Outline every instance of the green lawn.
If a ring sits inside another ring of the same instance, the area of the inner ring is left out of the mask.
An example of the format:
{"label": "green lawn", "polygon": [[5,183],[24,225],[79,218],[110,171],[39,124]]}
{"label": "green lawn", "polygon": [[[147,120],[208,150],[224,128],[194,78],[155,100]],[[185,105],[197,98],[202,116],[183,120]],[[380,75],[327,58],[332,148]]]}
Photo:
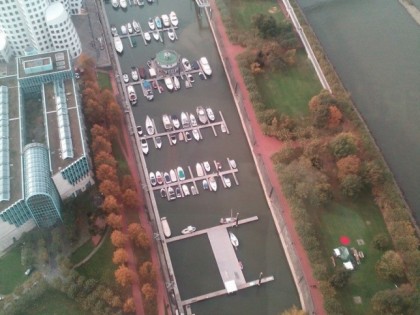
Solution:
{"label": "green lawn", "polygon": [[105,89],[107,88],[111,90],[112,90],[112,87],[108,73],[97,72],[98,78],[98,83],[101,89]]}
{"label": "green lawn", "polygon": [[75,315],[73,314],[82,315],[88,315],[90,314],[77,305],[77,303],[67,297],[62,293],[55,290],[50,289],[45,292],[40,298],[34,301],[28,309],[26,309],[22,315]]}
{"label": "green lawn", "polygon": [[83,260],[83,259],[89,255],[89,254],[94,248],[92,241],[90,239],[81,246],[71,255],[70,259],[73,264],[76,264]]}
{"label": "green lawn", "polygon": [[314,95],[318,94],[322,87],[309,60],[307,58],[306,53],[303,52],[298,54],[298,61],[296,66],[284,72],[267,73],[256,77],[257,85],[264,102],[270,108],[275,108],[281,113],[291,116],[298,116],[308,114],[308,102]]}
{"label": "green lawn", "polygon": [[[362,262],[352,274],[349,284],[338,294],[344,309],[351,309],[353,314],[365,314],[369,313],[369,302],[372,297],[377,291],[394,287],[393,283],[379,279],[376,275],[375,268],[376,263],[383,253],[375,249],[372,245],[372,240],[376,234],[387,232],[381,213],[372,202],[361,199],[359,203],[355,204],[341,204],[335,203],[325,209],[319,214],[321,235],[328,255],[332,254],[332,249],[340,245],[339,238],[344,235],[349,237],[351,241],[349,247],[353,247],[364,252],[365,256]],[[353,300],[353,296],[361,296],[363,304],[359,305],[354,304]],[[356,239],[362,239],[366,245],[358,245]]]}
{"label": "green lawn", "polygon": [[17,246],[11,250],[0,259],[0,294],[8,294],[12,292],[16,287],[24,282],[27,278],[24,274],[25,268],[21,263],[21,250],[20,246]]}

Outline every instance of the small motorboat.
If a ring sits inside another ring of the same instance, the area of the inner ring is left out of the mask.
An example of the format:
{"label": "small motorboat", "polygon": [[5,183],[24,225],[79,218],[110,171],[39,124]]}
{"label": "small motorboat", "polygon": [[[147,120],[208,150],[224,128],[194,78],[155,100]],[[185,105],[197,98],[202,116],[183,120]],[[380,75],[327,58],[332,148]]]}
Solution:
{"label": "small motorboat", "polygon": [[146,131],[148,135],[153,135],[155,132],[155,130],[152,119],[147,115],[146,118],[145,127],[146,125]]}
{"label": "small motorboat", "polygon": [[122,25],[121,28],[121,33],[124,35],[128,34],[127,33],[127,29],[126,25]]}
{"label": "small motorboat", "polygon": [[198,130],[197,129],[193,129],[192,131],[192,135],[196,141],[199,141],[200,139],[200,135]]}
{"label": "small motorboat", "polygon": [[159,30],[154,30],[152,33],[153,38],[157,41],[161,40],[160,39],[160,34]]}
{"label": "small motorboat", "polygon": [[136,33],[139,33],[141,30],[139,22],[138,22],[135,20],[133,20],[132,24],[133,28]]}
{"label": "small motorboat", "polygon": [[205,190],[209,189],[208,181],[205,179],[202,181],[203,189]]}
{"label": "small motorboat", "polygon": [[204,175],[203,167],[202,167],[201,163],[196,163],[196,172],[198,177],[200,177]]}
{"label": "small motorboat", "polygon": [[137,102],[137,97],[134,87],[131,85],[127,85],[127,91],[129,100],[132,105],[135,105]]}
{"label": "small motorboat", "polygon": [[198,76],[199,74],[199,78],[202,80],[205,80],[206,78],[206,77],[202,71],[199,71]]}
{"label": "small motorboat", "polygon": [[190,123],[191,127],[196,127],[197,125],[197,121],[193,113],[190,113],[189,116]]}
{"label": "small motorboat", "polygon": [[118,53],[122,53],[123,51],[123,45],[120,37],[119,36],[115,36],[114,39],[114,44],[115,48]]}
{"label": "small motorboat", "polygon": [[160,190],[160,194],[162,198],[166,198],[167,196],[167,192],[165,188],[163,188]]}
{"label": "small motorboat", "polygon": [[134,81],[138,81],[139,79],[139,77],[138,72],[136,67],[132,67],[131,70],[131,76],[133,80]]}
{"label": "small motorboat", "polygon": [[156,148],[159,149],[162,147],[162,138],[159,136],[158,135],[155,139]]}
{"label": "small motorboat", "polygon": [[187,88],[191,88],[192,87],[192,83],[188,80],[185,80],[185,87]]}
{"label": "small motorboat", "polygon": [[155,30],[156,26],[155,28],[155,23],[153,19],[154,18],[149,18],[148,21],[148,25],[151,30]]}
{"label": "small motorboat", "polygon": [[210,66],[206,57],[201,57],[199,61],[203,70],[204,74],[208,76],[211,76],[212,74],[212,70]]}
{"label": "small motorboat", "polygon": [[172,128],[172,124],[170,119],[168,115],[166,114],[165,113],[162,117],[162,120],[164,127],[165,130],[171,130]]}
{"label": "small motorboat", "polygon": [[215,162],[217,170],[221,170],[222,168],[222,164],[220,162],[216,161]]}
{"label": "small motorboat", "polygon": [[111,25],[111,30],[112,36],[118,36],[118,32],[116,27],[115,25]]}
{"label": "small motorboat", "polygon": [[156,181],[158,185],[162,185],[164,181],[163,178],[162,173],[160,171],[156,171],[155,176],[156,174]]}
{"label": "small motorboat", "polygon": [[239,214],[238,212],[236,217],[233,216],[233,211],[231,208],[231,215],[230,217],[222,218],[220,220],[220,224],[227,224],[236,222],[237,219],[239,215]]}
{"label": "small motorboat", "polygon": [[162,225],[162,229],[164,233],[165,237],[169,238],[171,235],[171,231],[166,217],[162,217],[161,220]]}
{"label": "small motorboat", "polygon": [[119,0],[121,8],[126,9],[127,7],[127,1],[125,0]]}
{"label": "small motorboat", "polygon": [[179,120],[177,116],[176,115],[172,115],[171,118],[173,127],[176,129],[179,129],[181,125]]}
{"label": "small motorboat", "polygon": [[150,172],[149,175],[149,179],[152,186],[155,186],[157,183],[155,175],[153,172]]}
{"label": "small motorboat", "polygon": [[169,15],[170,21],[172,25],[176,27],[177,26],[179,22],[176,14],[174,11],[171,11]]}
{"label": "small motorboat", "polygon": [[188,116],[186,112],[181,112],[180,119],[181,117],[181,123],[183,128],[189,128],[190,126],[190,122]]}
{"label": "small motorboat", "polygon": [[217,191],[217,182],[215,178],[216,177],[211,176],[213,177],[210,177],[208,181],[209,183],[210,189],[213,191]]}
{"label": "small motorboat", "polygon": [[176,187],[175,189],[176,197],[178,198],[182,198],[183,196],[181,192],[181,188],[180,187]]}
{"label": "small motorboat", "polygon": [[189,225],[191,226],[188,226],[181,231],[181,233],[185,235],[186,234],[190,234],[196,231],[196,227]]}
{"label": "small motorboat", "polygon": [[163,14],[162,16],[161,14],[161,19],[164,27],[169,27],[170,25],[170,20],[168,15],[167,14]]}
{"label": "small motorboat", "polygon": [[179,141],[183,141],[184,140],[184,136],[183,132],[180,132],[178,135],[178,137]]}
{"label": "small motorboat", "polygon": [[206,112],[202,106],[198,106],[200,107],[197,107],[196,112],[197,112],[198,120],[199,120],[201,124],[206,124],[208,122],[208,118],[207,117]]}
{"label": "small motorboat", "polygon": [[211,167],[209,162],[208,161],[204,161],[203,164],[204,169],[208,174],[211,170]]}
{"label": "small motorboat", "polygon": [[190,192],[187,185],[185,184],[184,184],[180,187],[182,187],[182,189],[184,196],[189,196],[190,194]]}
{"label": "small motorboat", "polygon": [[178,166],[180,167],[177,167],[177,172],[178,178],[181,182],[182,181],[186,179],[185,173],[182,167]]}
{"label": "small motorboat", "polygon": [[197,195],[198,193],[196,188],[193,184],[190,188],[192,195]]}
{"label": "small motorboat", "polygon": [[138,0],[138,5],[141,7],[143,7],[145,3],[144,0]]}
{"label": "small motorboat", "polygon": [[173,82],[171,78],[172,77],[167,76],[164,78],[164,82],[168,90],[169,91],[173,91],[174,87]]}
{"label": "small motorboat", "polygon": [[171,79],[173,79],[174,87],[175,90],[179,90],[181,86],[180,87],[180,82],[177,76],[175,76]]}
{"label": "small motorboat", "polygon": [[225,123],[222,123],[221,126],[221,130],[224,134],[225,132],[226,134],[227,130]]}
{"label": "small motorboat", "polygon": [[195,82],[194,78],[192,74],[188,73],[187,75],[187,79],[190,83],[194,83]]}
{"label": "small motorboat", "polygon": [[206,110],[207,115],[210,122],[214,122],[215,120],[215,116],[212,109],[209,107],[207,107]]}
{"label": "small motorboat", "polygon": [[169,173],[171,178],[172,183],[173,182],[177,182],[178,180],[178,176],[177,178],[176,171],[173,169],[171,169]]}
{"label": "small motorboat", "polygon": [[185,141],[187,142],[191,140],[192,140],[191,133],[188,131],[186,131],[185,134]]}
{"label": "small motorboat", "polygon": [[144,40],[145,38],[146,42],[150,42],[151,40],[151,36],[149,32],[144,32]]}
{"label": "small motorboat", "polygon": [[230,167],[233,169],[236,169],[237,167],[236,161],[233,159],[228,159]]}
{"label": "small motorboat", "polygon": [[164,178],[164,180],[166,184],[170,184],[171,183],[171,179],[169,174],[168,172],[164,172],[163,176]]}
{"label": "small motorboat", "polygon": [[149,150],[148,144],[146,139],[141,139],[141,146],[142,152],[146,155],[148,154]]}
{"label": "small motorboat", "polygon": [[222,178],[226,187],[229,188],[230,188],[232,184],[231,185],[231,181],[230,179],[227,175],[223,175]]}
{"label": "small motorboat", "polygon": [[156,23],[156,28],[159,29],[163,28],[162,27],[162,22],[160,17],[158,16],[157,15],[154,19],[155,25]]}
{"label": "small motorboat", "polygon": [[176,199],[176,197],[174,189],[171,187],[169,187],[167,192],[168,196],[168,198],[170,201]]}
{"label": "small motorboat", "polygon": [[177,138],[175,134],[171,134],[173,135],[170,135],[170,139],[173,145],[174,143],[174,146],[177,142]]}
{"label": "small motorboat", "polygon": [[237,249],[239,245],[239,241],[235,235],[231,232],[229,232],[229,237],[232,244],[235,248],[236,249]]}
{"label": "small motorboat", "polygon": [[112,0],[112,4],[113,8],[116,8],[116,10],[119,6],[120,5],[118,0]]}
{"label": "small motorboat", "polygon": [[138,69],[140,78],[145,79],[146,77],[146,71],[144,67],[141,67]]}
{"label": "small motorboat", "polygon": [[183,66],[185,71],[190,71],[192,69],[191,66],[191,65],[188,59],[187,58],[183,58],[182,57],[181,62]]}
{"label": "small motorboat", "polygon": [[174,29],[170,28],[167,33],[168,33],[168,37],[171,41],[175,41],[175,33]]}
{"label": "small motorboat", "polygon": [[136,126],[136,129],[139,137],[141,137],[143,134],[142,127],[140,126]]}
{"label": "small motorboat", "polygon": [[128,74],[123,74],[123,79],[124,83],[128,83],[129,82],[129,78]]}
{"label": "small motorboat", "polygon": [[133,28],[130,22],[128,23],[127,24],[127,29],[129,34],[132,34],[133,32]]}

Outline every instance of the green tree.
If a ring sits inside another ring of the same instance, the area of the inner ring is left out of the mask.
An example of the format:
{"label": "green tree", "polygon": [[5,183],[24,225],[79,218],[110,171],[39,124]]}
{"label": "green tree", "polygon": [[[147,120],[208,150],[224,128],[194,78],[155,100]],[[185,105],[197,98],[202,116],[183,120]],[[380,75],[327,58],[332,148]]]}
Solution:
{"label": "green tree", "polygon": [[357,153],[357,140],[355,136],[351,133],[349,132],[345,132],[338,134],[330,143],[330,147],[334,156],[338,159]]}
{"label": "green tree", "polygon": [[252,19],[253,25],[256,27],[260,35],[264,38],[271,38],[276,37],[279,33],[279,27],[278,29],[277,23],[273,16],[265,14],[257,14],[252,17]]}
{"label": "green tree", "polygon": [[329,282],[334,288],[339,289],[340,289],[346,286],[351,275],[351,272],[343,268],[340,268],[335,270],[333,275],[330,277]]}
{"label": "green tree", "polygon": [[382,251],[388,250],[390,247],[391,243],[389,238],[388,235],[384,234],[385,233],[381,233],[376,235],[375,235],[372,242],[374,248],[375,248]]}
{"label": "green tree", "polygon": [[282,312],[281,315],[307,315],[308,313],[303,310],[298,308],[294,305],[292,307]]}
{"label": "green tree", "polygon": [[363,188],[363,183],[361,177],[357,175],[351,174],[350,175],[344,176],[345,177],[341,180],[340,187],[343,194],[348,197],[353,198],[357,197],[359,195]]}
{"label": "green tree", "polygon": [[376,314],[399,315],[412,315],[417,314],[420,307],[419,303],[420,299],[419,293],[414,290],[408,285],[401,285],[401,287],[396,289],[380,291],[375,294],[371,300],[372,307]]}
{"label": "green tree", "polygon": [[404,264],[402,259],[400,255],[395,251],[389,250],[383,254],[383,255],[377,263],[375,268],[377,273],[381,278],[390,280],[395,282],[399,282],[405,277]]}

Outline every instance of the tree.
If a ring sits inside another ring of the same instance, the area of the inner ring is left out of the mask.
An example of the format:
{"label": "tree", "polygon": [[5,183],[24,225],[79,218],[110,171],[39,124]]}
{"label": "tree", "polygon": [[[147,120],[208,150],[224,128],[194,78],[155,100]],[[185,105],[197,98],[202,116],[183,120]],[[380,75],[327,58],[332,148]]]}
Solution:
{"label": "tree", "polygon": [[138,207],[140,203],[140,201],[138,195],[135,190],[130,189],[126,189],[123,194],[122,198],[124,206],[130,210],[132,210]]}
{"label": "tree", "polygon": [[123,309],[123,311],[126,313],[131,313],[136,311],[135,302],[134,304],[134,299],[131,297],[124,302]]}
{"label": "tree", "polygon": [[343,119],[343,116],[340,110],[334,105],[328,107],[329,111],[329,114],[328,127],[331,129],[337,128],[341,123]]}
{"label": "tree", "polygon": [[114,246],[120,248],[124,247],[128,239],[127,235],[122,232],[118,230],[114,230],[111,234],[111,241]]}
{"label": "tree", "polygon": [[288,165],[289,164],[294,160],[298,158],[302,155],[303,151],[302,147],[299,147],[291,145],[286,145],[278,152],[273,155],[272,159],[275,164],[279,163]]}
{"label": "tree", "polygon": [[143,227],[138,223],[132,223],[128,226],[127,231],[129,236],[131,240],[134,240],[137,236],[138,235],[144,231]]}
{"label": "tree", "polygon": [[105,196],[109,196],[111,195],[117,198],[121,195],[120,187],[117,181],[105,180],[101,182],[99,186],[99,191]]}
{"label": "tree", "polygon": [[351,174],[342,178],[340,185],[341,190],[344,195],[348,197],[353,198],[357,197],[359,195],[363,188],[363,183],[361,177],[357,175]]}
{"label": "tree", "polygon": [[153,262],[147,261],[140,266],[139,270],[139,274],[141,283],[149,283],[154,284],[156,280],[156,270],[152,263]]}
{"label": "tree", "polygon": [[117,230],[122,228],[122,217],[123,216],[119,215],[113,213],[111,213],[107,216],[106,220],[107,224],[113,228],[113,229],[117,229]]}
{"label": "tree", "polygon": [[144,249],[149,249],[150,247],[150,240],[141,225],[137,223],[133,223],[128,226],[128,233],[130,237],[131,240],[138,246]]}
{"label": "tree", "polygon": [[112,260],[114,264],[118,265],[126,263],[128,260],[128,255],[124,248],[118,248],[114,251]]}
{"label": "tree", "polygon": [[152,286],[150,283],[146,283],[141,287],[141,291],[146,301],[150,301],[155,299],[156,297],[156,291]]}
{"label": "tree", "polygon": [[122,113],[120,108],[118,104],[114,101],[113,101],[109,103],[107,107],[106,112],[107,121],[108,125],[116,125],[118,126],[120,124],[122,116]]}
{"label": "tree", "polygon": [[123,265],[120,265],[116,271],[114,273],[116,281],[123,287],[125,287],[130,284],[131,284],[135,277],[132,270],[131,270],[127,267]]}
{"label": "tree", "polygon": [[340,178],[341,179],[350,174],[355,174],[356,176],[359,172],[361,163],[360,158],[354,155],[350,155],[343,158],[339,159],[336,163],[338,171],[338,178]]}
{"label": "tree", "polygon": [[85,53],[82,53],[77,60],[77,64],[79,68],[87,69],[90,68],[95,68],[95,64],[96,66],[94,59],[89,56]]}
{"label": "tree", "polygon": [[404,268],[404,264],[402,259],[399,254],[392,250],[389,250],[383,254],[383,255],[377,263],[375,268],[377,273],[381,278],[386,279],[397,282],[401,281],[405,276]]}
{"label": "tree", "polygon": [[333,275],[330,277],[329,281],[332,286],[337,289],[340,289],[346,286],[351,275],[350,271],[347,270],[343,268],[340,268],[335,270]]}
{"label": "tree", "polygon": [[351,133],[349,132],[344,132],[339,134],[330,142],[330,146],[333,154],[337,159],[342,158],[356,153],[357,151],[357,140],[355,136]]}
{"label": "tree", "polygon": [[282,312],[281,315],[307,315],[307,311],[306,313],[304,310],[297,308],[294,304],[293,307],[289,308],[289,309]]}
{"label": "tree", "polygon": [[362,167],[362,176],[365,183],[372,186],[375,186],[383,183],[385,176],[384,168],[376,161],[369,161],[365,163],[364,163]]}
{"label": "tree", "polygon": [[117,173],[116,168],[114,168],[106,164],[100,164],[96,169],[96,177],[101,181],[108,180],[116,182],[118,181]]}
{"label": "tree", "polygon": [[101,136],[98,136],[92,139],[92,145],[91,145],[94,156],[96,156],[100,151],[104,151],[108,153],[111,153],[112,151],[112,146],[110,142],[105,138]]}
{"label": "tree", "polygon": [[124,175],[121,181],[121,186],[122,190],[130,189],[135,190],[135,183],[132,176],[130,175]]}
{"label": "tree", "polygon": [[[103,118],[104,110],[102,106],[100,105],[98,101],[92,98],[91,98],[84,99],[84,103],[83,101],[84,107],[83,106],[84,113],[86,118],[90,124],[98,124],[102,122]],[[91,88],[91,93],[94,93],[92,89]]]}
{"label": "tree", "polygon": [[121,307],[122,303],[121,298],[118,296],[114,296],[108,301],[110,301],[110,305],[115,308],[117,308]]}
{"label": "tree", "polygon": [[100,136],[108,140],[109,140],[109,134],[107,129],[102,126],[97,124],[93,124],[92,128],[90,130],[92,138],[96,138],[96,137]]}
{"label": "tree", "polygon": [[272,38],[278,35],[279,33],[279,28],[277,27],[277,23],[273,16],[264,14],[257,14],[253,16],[252,15],[252,20],[253,24],[257,29],[260,35],[264,38]]}
{"label": "tree", "polygon": [[106,89],[101,90],[99,97],[101,103],[104,104],[108,104],[115,101],[115,99],[114,95],[111,90],[110,91],[107,87]]}
{"label": "tree", "polygon": [[391,243],[389,238],[386,234],[382,233],[375,235],[372,242],[373,243],[373,247],[379,250],[384,251],[390,248]]}
{"label": "tree", "polygon": [[372,307],[376,314],[381,314],[398,315],[402,314],[407,315],[412,315],[416,314],[420,306],[419,304],[420,298],[419,293],[412,289],[410,285],[401,285],[400,288],[389,290],[380,291],[375,294],[371,300]]}
{"label": "tree", "polygon": [[104,200],[102,204],[102,209],[107,213],[114,213],[118,214],[119,213],[121,209],[121,205],[120,204],[115,197],[111,195],[107,195]]}

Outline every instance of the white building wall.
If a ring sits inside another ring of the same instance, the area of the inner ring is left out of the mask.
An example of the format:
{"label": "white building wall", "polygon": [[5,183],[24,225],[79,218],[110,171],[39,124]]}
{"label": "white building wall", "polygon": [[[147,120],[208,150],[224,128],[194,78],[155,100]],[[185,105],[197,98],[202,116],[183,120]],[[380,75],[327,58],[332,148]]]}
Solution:
{"label": "white building wall", "polygon": [[0,30],[0,61],[3,62],[9,62],[9,61],[13,55],[13,51],[9,44],[6,34],[4,34],[4,32]]}
{"label": "white building wall", "polygon": [[6,222],[3,222],[0,218],[0,257],[7,252],[4,251],[9,248],[13,244],[15,240],[18,241],[22,234],[31,230],[36,226],[34,220],[32,219],[27,222],[18,228],[17,227]]}

